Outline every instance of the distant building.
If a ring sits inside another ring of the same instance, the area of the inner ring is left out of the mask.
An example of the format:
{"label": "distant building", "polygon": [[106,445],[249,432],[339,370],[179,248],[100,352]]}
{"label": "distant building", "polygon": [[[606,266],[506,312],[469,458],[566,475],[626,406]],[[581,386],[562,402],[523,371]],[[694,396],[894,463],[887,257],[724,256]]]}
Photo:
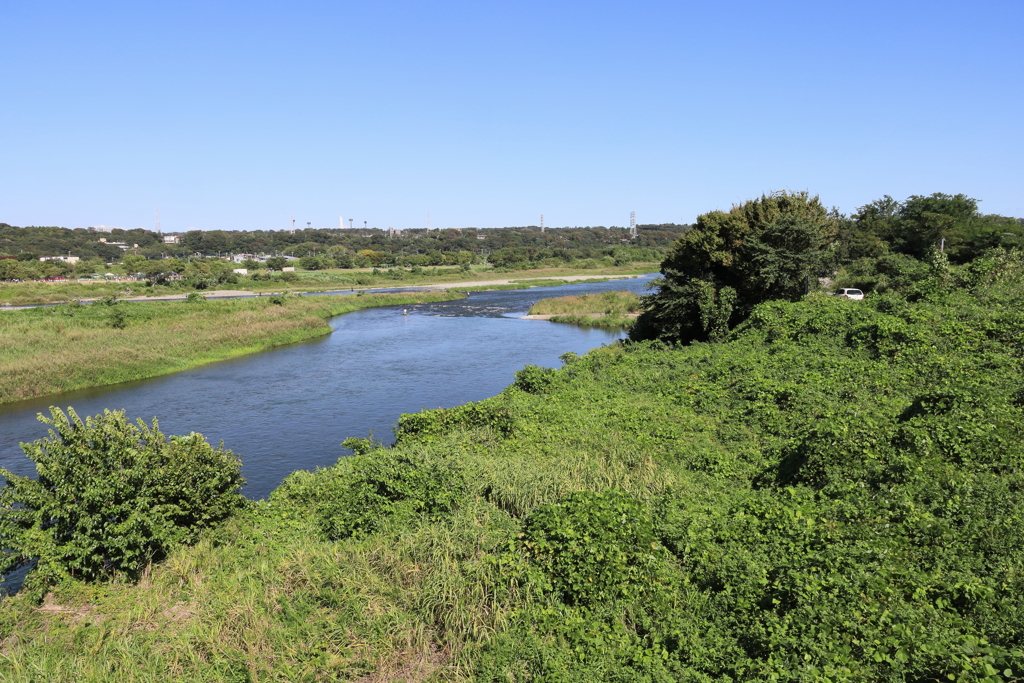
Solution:
{"label": "distant building", "polygon": [[283,267],[281,272],[295,272],[295,267]]}
{"label": "distant building", "polygon": [[[127,251],[130,247],[124,242],[111,242],[104,238],[99,238],[98,242],[110,245],[119,247],[123,251]],[[135,244],[130,248],[137,248],[139,245]]]}
{"label": "distant building", "polygon": [[77,263],[80,259],[80,257],[68,256],[46,256],[38,258],[41,261],[49,261],[51,260],[62,261],[66,263],[73,264]]}
{"label": "distant building", "polygon": [[108,233],[115,229],[122,229],[120,228],[110,227],[101,225],[99,226],[93,226],[88,229],[98,232],[104,232]]}
{"label": "distant building", "polygon": [[245,268],[236,268],[231,271],[236,274],[247,275],[249,271]]}

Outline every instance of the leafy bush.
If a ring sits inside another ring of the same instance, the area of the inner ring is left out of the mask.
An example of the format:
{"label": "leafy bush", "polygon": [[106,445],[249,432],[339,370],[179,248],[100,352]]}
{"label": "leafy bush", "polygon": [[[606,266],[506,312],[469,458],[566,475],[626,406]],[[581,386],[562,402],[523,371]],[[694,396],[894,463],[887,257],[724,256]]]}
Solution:
{"label": "leafy bush", "polygon": [[111,328],[119,329],[124,329],[128,326],[129,316],[124,306],[117,306],[111,310],[110,321]]}
{"label": "leafy bush", "polygon": [[207,299],[201,294],[197,292],[191,292],[186,295],[185,302],[191,304],[202,304],[207,302]]}
{"label": "leafy bush", "polygon": [[526,365],[523,369],[514,373],[515,379],[514,386],[528,393],[537,394],[544,393],[547,388],[551,385],[555,378],[557,370],[533,365]]}
{"label": "leafy bush", "polygon": [[559,598],[569,604],[584,604],[628,598],[642,592],[652,584],[663,552],[655,538],[653,524],[648,510],[640,501],[620,490],[610,489],[600,493],[581,492],[570,495],[558,504],[539,506],[527,517],[518,546],[545,574]]}
{"label": "leafy bush", "polygon": [[440,516],[451,512],[462,503],[467,491],[462,471],[454,460],[394,453],[384,449],[351,458],[350,471],[334,479],[315,495],[315,510],[318,521],[328,538],[335,540],[376,532],[391,517],[402,518],[415,515]]}
{"label": "leafy bush", "polygon": [[482,402],[468,404],[448,409],[425,410],[418,413],[401,415],[395,430],[396,440],[400,442],[413,439],[427,442],[432,441],[451,432],[457,428],[472,428],[489,427],[502,436],[508,436],[512,433],[514,424],[509,411],[492,403]]}
{"label": "leafy bush", "polygon": [[51,418],[39,417],[40,421],[52,426],[48,437],[22,446],[27,456],[35,462],[39,477],[35,480],[0,469],[7,482],[0,492],[0,534],[10,552],[3,557],[3,572],[28,559],[38,559],[37,572],[43,583],[66,575],[87,580],[103,579],[121,574],[136,579],[148,563],[162,559],[174,544],[196,542],[202,530],[214,525],[242,507],[240,461],[231,451],[213,447],[198,433],[167,438],[160,432],[156,421],[149,427],[140,419],[135,426],[127,420],[123,411],[108,411],[82,421],[71,408],[67,414],[51,406]]}

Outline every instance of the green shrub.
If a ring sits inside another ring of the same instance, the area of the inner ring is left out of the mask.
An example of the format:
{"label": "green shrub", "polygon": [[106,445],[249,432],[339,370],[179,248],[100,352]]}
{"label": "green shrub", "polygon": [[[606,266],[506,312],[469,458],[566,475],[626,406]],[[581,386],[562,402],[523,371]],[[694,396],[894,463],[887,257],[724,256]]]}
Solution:
{"label": "green shrub", "polygon": [[514,386],[528,393],[537,394],[542,394],[550,387],[556,376],[557,370],[549,368],[545,368],[531,364],[514,373],[515,379]]}
{"label": "green shrub", "polygon": [[396,441],[401,442],[413,438],[418,441],[432,441],[447,434],[460,427],[468,429],[488,427],[504,437],[512,434],[514,424],[511,414],[507,408],[500,407],[493,403],[482,402],[468,404],[448,409],[425,410],[418,413],[400,415],[395,431]]}
{"label": "green shrub", "polygon": [[392,517],[404,518],[419,515],[437,518],[450,513],[461,504],[468,490],[461,470],[454,460],[392,451],[388,449],[376,449],[346,460],[344,464],[348,471],[316,481],[316,490],[304,493],[313,504],[319,525],[327,537],[334,540],[373,533]]}
{"label": "green shrub", "polygon": [[564,602],[574,605],[630,598],[650,587],[655,578],[657,565],[661,562],[663,551],[656,540],[650,513],[639,500],[620,490],[610,489],[600,493],[582,492],[571,494],[558,504],[538,506],[527,518],[519,542],[519,547],[544,573],[556,595]]}
{"label": "green shrub", "polygon": [[124,329],[128,326],[129,316],[124,306],[118,306],[111,309],[110,320],[110,326],[116,329]]}
{"label": "green shrub", "polygon": [[244,480],[240,475],[241,461],[230,451],[213,447],[198,433],[167,438],[159,431],[156,419],[150,427],[140,420],[135,426],[126,419],[124,411],[108,411],[82,421],[70,407],[67,414],[51,406],[51,418],[39,417],[40,421],[52,426],[48,437],[22,446],[27,456],[35,462],[39,476],[35,480],[0,469],[7,482],[0,492],[0,535],[9,551],[0,569],[7,571],[21,561],[36,558],[39,562],[37,572],[46,580],[66,575],[87,580],[103,579],[121,574],[136,579],[148,563],[162,559],[173,544],[196,542],[202,530],[219,522],[244,505],[244,499],[238,492]]}
{"label": "green shrub", "polygon": [[186,297],[185,302],[191,304],[199,304],[206,303],[207,299],[201,294],[197,292],[190,292]]}

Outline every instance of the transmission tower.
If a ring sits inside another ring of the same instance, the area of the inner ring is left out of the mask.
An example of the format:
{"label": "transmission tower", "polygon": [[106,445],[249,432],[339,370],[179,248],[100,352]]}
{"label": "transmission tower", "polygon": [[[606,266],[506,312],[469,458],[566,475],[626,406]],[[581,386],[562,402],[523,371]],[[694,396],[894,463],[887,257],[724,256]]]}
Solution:
{"label": "transmission tower", "polygon": [[637,231],[636,222],[635,211],[630,211],[630,235],[631,239],[637,237]]}
{"label": "transmission tower", "polygon": [[540,219],[540,225],[541,231],[543,234],[545,230],[544,219],[544,214],[541,214]]}
{"label": "transmission tower", "polygon": [[158,207],[155,207],[155,231],[157,234],[161,234],[161,229],[159,215]]}

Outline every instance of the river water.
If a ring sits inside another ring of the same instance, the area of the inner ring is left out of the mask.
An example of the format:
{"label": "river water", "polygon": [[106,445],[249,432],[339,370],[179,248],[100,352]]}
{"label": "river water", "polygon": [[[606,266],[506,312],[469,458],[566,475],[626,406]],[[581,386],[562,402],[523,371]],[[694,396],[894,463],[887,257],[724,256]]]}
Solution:
{"label": "river water", "polygon": [[540,298],[622,289],[642,293],[653,275],[633,279],[517,290],[472,293],[467,299],[441,303],[367,309],[332,318],[333,333],[326,337],[157,378],[0,405],[0,464],[18,474],[34,474],[34,467],[17,444],[46,436],[47,428],[36,420],[37,413],[48,414],[48,406],[73,407],[80,417],[101,413],[104,408],[126,410],[129,418],[157,419],[165,435],[201,432],[212,444],[221,441],[241,457],[247,484],[243,492],[251,499],[265,498],[291,471],[327,466],[350,453],[339,446],[346,437],[373,435],[387,443],[393,441],[392,430],[400,414],[428,408],[449,407],[495,395],[514,380],[513,373],[527,364],[559,367],[558,355],[570,351],[580,354],[623,337],[623,333],[519,318]]}

